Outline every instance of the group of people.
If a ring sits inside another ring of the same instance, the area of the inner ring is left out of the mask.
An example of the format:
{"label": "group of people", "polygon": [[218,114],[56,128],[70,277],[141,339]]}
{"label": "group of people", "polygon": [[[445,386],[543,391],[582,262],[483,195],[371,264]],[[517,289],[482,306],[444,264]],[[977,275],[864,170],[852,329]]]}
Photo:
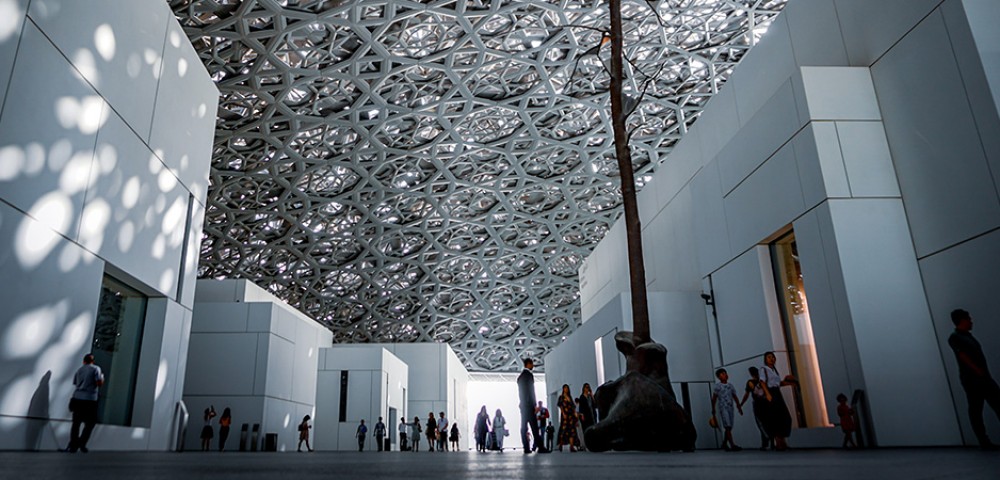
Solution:
{"label": "group of people", "polygon": [[476,444],[476,448],[478,452],[485,452],[489,450],[495,450],[502,453],[504,448],[504,437],[509,436],[509,431],[506,427],[506,419],[504,418],[501,410],[497,409],[492,420],[490,418],[485,404],[481,409],[476,418],[474,428],[474,436]]}
{"label": "group of people", "polygon": [[[372,435],[375,439],[377,451],[380,452],[389,450],[385,444],[386,437],[388,436],[387,431],[387,427],[383,421],[383,417],[379,416],[377,421],[372,431]],[[355,436],[358,442],[358,446],[359,452],[364,451],[366,441],[368,432],[368,428],[365,423],[365,419],[361,419],[356,431]]]}
{"label": "group of people", "polygon": [[457,422],[450,422],[442,410],[436,420],[433,412],[429,412],[427,420],[424,424],[426,428],[422,427],[420,418],[416,415],[411,424],[402,419],[399,425],[400,447],[401,451],[419,451],[421,437],[425,437],[428,443],[428,451],[437,451],[442,452],[449,451],[449,442],[451,451],[459,451],[459,444],[460,432]]}

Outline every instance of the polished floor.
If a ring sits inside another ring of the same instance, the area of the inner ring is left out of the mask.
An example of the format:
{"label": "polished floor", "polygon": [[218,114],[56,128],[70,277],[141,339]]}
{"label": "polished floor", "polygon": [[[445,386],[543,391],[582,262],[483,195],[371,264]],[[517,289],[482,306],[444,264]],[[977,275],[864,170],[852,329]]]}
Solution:
{"label": "polished floor", "polygon": [[555,453],[548,455],[526,455],[516,452],[502,453],[355,453],[165,453],[91,452],[87,454],[0,452],[0,479],[188,479],[307,479],[311,478],[386,479],[436,479],[491,478],[509,480],[528,478],[534,480],[595,478],[614,479],[632,478],[719,479],[744,480],[762,479],[913,480],[937,479],[1000,480],[1000,452],[983,452],[971,449],[887,449],[873,451],[805,450],[781,453],[752,451],[733,453],[706,451],[687,454],[617,453]]}

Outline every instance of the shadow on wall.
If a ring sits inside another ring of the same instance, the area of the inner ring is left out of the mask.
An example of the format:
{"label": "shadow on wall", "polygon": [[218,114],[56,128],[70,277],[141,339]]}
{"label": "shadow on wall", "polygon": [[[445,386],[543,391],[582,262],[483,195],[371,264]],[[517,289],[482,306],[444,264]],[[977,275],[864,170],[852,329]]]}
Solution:
{"label": "shadow on wall", "polygon": [[44,428],[49,424],[49,417],[50,403],[49,399],[50,389],[49,383],[52,375],[51,369],[43,375],[29,403],[27,415],[28,419],[25,441],[25,448],[32,450],[39,450],[41,447],[41,439]]}

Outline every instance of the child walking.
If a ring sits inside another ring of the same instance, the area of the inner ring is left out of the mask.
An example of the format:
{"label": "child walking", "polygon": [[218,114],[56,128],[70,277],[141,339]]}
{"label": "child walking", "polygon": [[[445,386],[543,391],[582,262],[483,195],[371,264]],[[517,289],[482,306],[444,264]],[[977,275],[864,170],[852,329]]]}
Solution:
{"label": "child walking", "polygon": [[311,419],[310,415],[305,415],[302,420],[298,427],[299,435],[298,451],[301,452],[302,451],[301,447],[303,442],[304,441],[309,452],[312,452],[313,450],[310,445],[309,440],[309,429],[312,427],[308,424]]}
{"label": "child walking", "polygon": [[716,371],[716,376],[720,381],[713,386],[712,405],[712,413],[714,417],[718,411],[717,419],[725,431],[722,447],[724,451],[739,451],[743,449],[733,442],[732,431],[734,423],[734,406],[739,412],[741,416],[743,413],[741,404],[734,387],[728,383],[728,372],[721,368]]}
{"label": "child walking", "polygon": [[854,417],[854,409],[847,403],[848,399],[845,394],[841,393],[837,397],[838,405],[837,410],[840,421],[842,432],[844,433],[843,446],[846,449],[856,448],[859,446],[855,443],[854,436],[857,429],[856,423]]}

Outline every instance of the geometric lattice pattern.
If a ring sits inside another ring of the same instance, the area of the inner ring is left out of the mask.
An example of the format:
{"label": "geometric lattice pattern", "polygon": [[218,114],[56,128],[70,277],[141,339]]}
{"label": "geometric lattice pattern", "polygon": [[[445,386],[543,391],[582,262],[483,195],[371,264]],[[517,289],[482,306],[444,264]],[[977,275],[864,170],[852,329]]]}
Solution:
{"label": "geometric lattice pattern", "polygon": [[[337,342],[448,341],[472,371],[517,371],[521,355],[539,359],[580,323],[577,268],[620,213],[620,188],[609,120],[608,48],[597,48],[608,25],[607,4],[598,1],[512,0],[168,0],[222,93],[199,275],[212,278],[247,277],[330,328]],[[625,2],[626,94],[633,101],[646,92],[628,120],[637,183],[640,189],[786,0],[663,0]]]}

